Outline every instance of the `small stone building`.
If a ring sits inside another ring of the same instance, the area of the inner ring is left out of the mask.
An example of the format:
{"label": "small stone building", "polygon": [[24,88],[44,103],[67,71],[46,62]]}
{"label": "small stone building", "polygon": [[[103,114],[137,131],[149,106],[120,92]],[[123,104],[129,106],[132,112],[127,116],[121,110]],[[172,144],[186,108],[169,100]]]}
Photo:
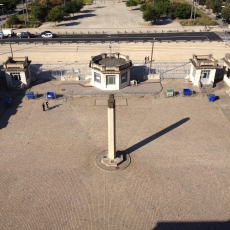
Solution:
{"label": "small stone building", "polygon": [[230,53],[226,53],[228,54],[225,54],[225,56],[222,60],[224,61],[224,77],[223,79],[228,86],[230,87]]}
{"label": "small stone building", "polygon": [[193,55],[193,57],[194,58],[190,59],[191,65],[190,74],[189,76],[190,80],[193,84],[194,85],[198,86],[201,84],[200,83],[204,85],[207,84],[213,84],[215,79],[216,70],[218,65],[218,61],[217,60],[213,58],[212,54],[208,54],[210,55]]}
{"label": "small stone building", "polygon": [[108,53],[103,53],[101,54],[96,56],[92,56],[89,66],[92,70],[92,85],[103,90],[119,90],[130,85],[130,68],[132,67],[132,63],[128,56],[123,55],[119,53],[114,53],[106,54]]}
{"label": "small stone building", "polygon": [[31,78],[30,65],[31,61],[28,60],[28,57],[9,57],[6,62],[3,63],[3,67],[2,69],[5,73],[6,80],[8,87],[16,87],[29,86],[31,82]]}

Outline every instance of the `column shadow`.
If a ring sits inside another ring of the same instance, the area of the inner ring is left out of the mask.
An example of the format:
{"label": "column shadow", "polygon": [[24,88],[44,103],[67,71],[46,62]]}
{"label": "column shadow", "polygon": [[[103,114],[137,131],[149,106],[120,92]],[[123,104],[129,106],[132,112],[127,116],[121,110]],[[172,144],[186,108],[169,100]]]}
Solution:
{"label": "column shadow", "polygon": [[156,139],[171,131],[176,128],[188,121],[191,119],[187,117],[175,123],[160,131],[152,135],[128,148],[125,150],[123,151],[127,154],[129,154],[146,145]]}
{"label": "column shadow", "polygon": [[218,221],[210,221],[206,222],[160,222],[156,224],[158,225],[151,230],[229,230],[230,228],[230,221],[222,221],[224,222]]}

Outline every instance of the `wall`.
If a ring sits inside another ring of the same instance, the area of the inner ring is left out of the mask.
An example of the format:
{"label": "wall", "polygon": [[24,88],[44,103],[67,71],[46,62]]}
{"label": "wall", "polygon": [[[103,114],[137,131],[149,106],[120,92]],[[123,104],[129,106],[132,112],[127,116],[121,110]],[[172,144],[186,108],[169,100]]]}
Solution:
{"label": "wall", "polygon": [[[130,85],[130,70],[128,70],[127,73],[127,82],[125,82],[119,85],[121,86],[119,88],[121,89],[126,87]],[[125,72],[127,71],[122,71],[122,73],[121,72],[119,78],[120,80],[121,82],[121,74]]]}
{"label": "wall", "polygon": [[225,74],[223,79],[226,84],[230,87],[230,78],[228,78],[226,74]]}

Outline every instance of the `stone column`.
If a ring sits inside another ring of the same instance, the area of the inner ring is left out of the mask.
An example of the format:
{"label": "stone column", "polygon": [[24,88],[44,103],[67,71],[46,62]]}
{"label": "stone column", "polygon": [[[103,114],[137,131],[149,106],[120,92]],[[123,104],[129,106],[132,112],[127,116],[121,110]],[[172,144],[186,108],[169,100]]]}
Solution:
{"label": "stone column", "polygon": [[109,95],[108,104],[108,159],[113,160],[116,158],[116,133],[115,110],[115,102],[114,95],[112,94]]}
{"label": "stone column", "polygon": [[113,171],[122,170],[126,168],[130,163],[130,156],[123,151],[117,151],[116,148],[116,126],[115,107],[115,103],[114,94],[110,94],[109,96],[108,103],[108,150],[99,153],[95,158],[95,162],[98,167],[103,170],[108,171]]}

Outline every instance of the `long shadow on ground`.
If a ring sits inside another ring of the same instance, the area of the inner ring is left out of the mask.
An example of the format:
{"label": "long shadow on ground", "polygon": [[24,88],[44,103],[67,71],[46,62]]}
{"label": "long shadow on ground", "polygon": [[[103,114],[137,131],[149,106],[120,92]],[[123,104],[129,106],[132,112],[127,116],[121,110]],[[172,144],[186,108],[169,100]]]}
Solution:
{"label": "long shadow on ground", "polygon": [[129,154],[146,145],[156,139],[171,131],[176,128],[188,121],[191,119],[189,118],[185,118],[171,125],[155,134],[154,134],[143,140],[137,143],[130,147],[123,151],[127,154]]}
{"label": "long shadow on ground", "polygon": [[199,221],[201,222],[160,222],[156,224],[158,225],[151,230],[229,230],[230,228],[230,221],[222,221],[224,222],[218,221],[211,221],[203,222]]}

